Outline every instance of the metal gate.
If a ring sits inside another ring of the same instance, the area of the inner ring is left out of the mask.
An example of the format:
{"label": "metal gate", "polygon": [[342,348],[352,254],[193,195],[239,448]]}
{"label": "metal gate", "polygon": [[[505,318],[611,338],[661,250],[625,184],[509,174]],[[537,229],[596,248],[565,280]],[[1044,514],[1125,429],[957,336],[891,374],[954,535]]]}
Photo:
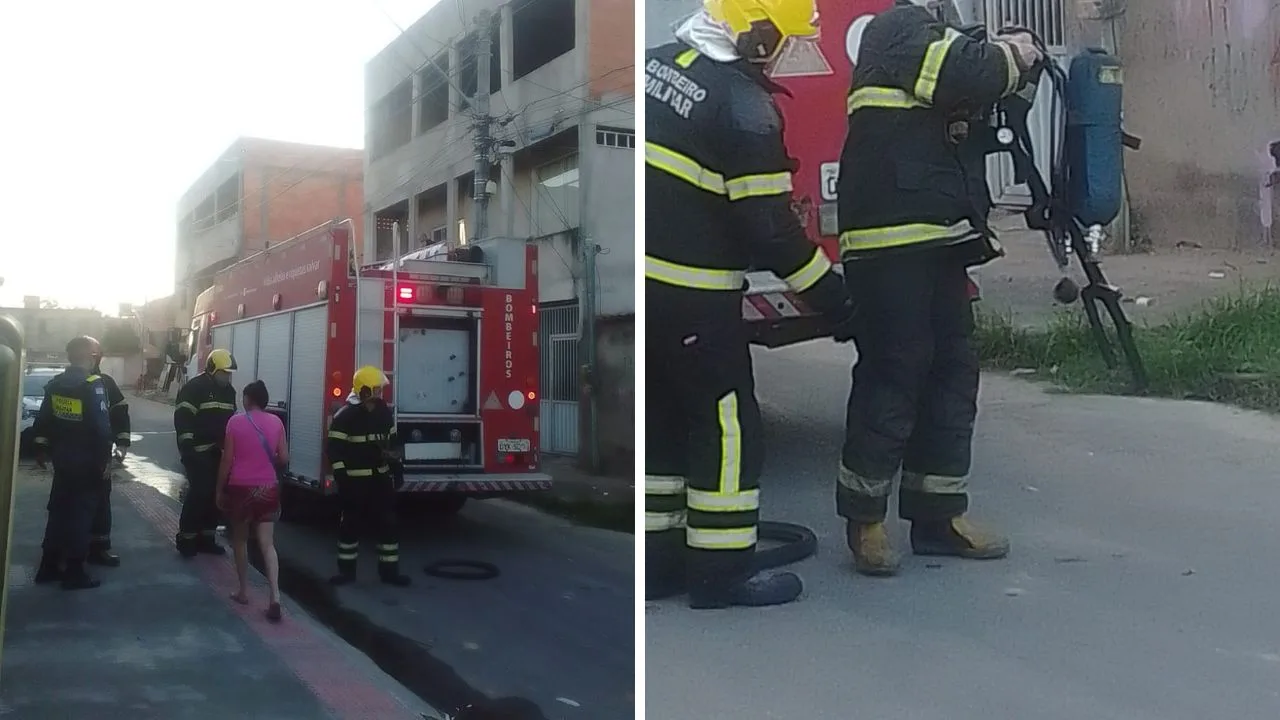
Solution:
{"label": "metal gate", "polygon": [[539,333],[541,391],[540,416],[540,445],[544,453],[571,455],[578,453],[579,429],[579,415],[578,410],[580,365],[578,359],[578,347],[580,340],[580,316],[577,302],[539,307],[540,326]]}
{"label": "metal gate", "polygon": [[[1043,39],[1053,60],[1061,65],[1066,61],[1066,10],[1063,0],[984,0],[983,4],[985,25],[994,32],[1005,26],[1015,25],[1031,29]],[[1041,81],[1028,120],[1029,129],[1037,166],[1046,183],[1050,183],[1049,164],[1051,146],[1053,115],[1051,111],[1053,103],[1052,91],[1048,81]],[[993,199],[997,204],[1025,206],[1030,205],[1030,192],[1027,185],[1016,180],[1012,160],[1006,153],[989,157],[987,162],[988,182]],[[1063,141],[1059,133],[1057,143]],[[1061,109],[1057,121],[1061,122]]]}

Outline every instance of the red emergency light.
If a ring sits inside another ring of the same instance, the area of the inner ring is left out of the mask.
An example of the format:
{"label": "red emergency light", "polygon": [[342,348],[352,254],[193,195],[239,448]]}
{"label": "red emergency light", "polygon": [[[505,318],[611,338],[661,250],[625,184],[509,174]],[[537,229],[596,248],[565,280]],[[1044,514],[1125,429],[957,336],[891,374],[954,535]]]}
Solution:
{"label": "red emergency light", "polygon": [[397,297],[400,301],[412,302],[415,298],[415,288],[411,285],[401,285],[396,289]]}

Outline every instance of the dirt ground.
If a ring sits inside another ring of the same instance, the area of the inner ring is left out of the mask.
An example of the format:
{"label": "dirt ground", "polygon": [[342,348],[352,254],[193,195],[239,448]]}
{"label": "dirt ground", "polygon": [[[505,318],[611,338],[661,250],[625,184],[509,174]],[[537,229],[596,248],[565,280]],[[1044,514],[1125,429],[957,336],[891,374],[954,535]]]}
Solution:
{"label": "dirt ground", "polygon": [[[1280,281],[1280,257],[1265,251],[1239,252],[1207,250],[1186,246],[1142,254],[1105,256],[1103,266],[1109,280],[1124,292],[1126,311],[1135,324],[1155,324],[1196,309],[1206,300],[1238,292],[1244,287],[1253,287]],[[1007,256],[973,272],[982,290],[983,310],[1011,316],[1017,325],[1031,327],[1043,325],[1061,309],[1052,299],[1052,290],[1059,276],[1042,234],[1026,230],[1020,215],[993,216],[993,225],[1006,249]],[[1073,275],[1079,279],[1079,268],[1073,265]],[[1077,304],[1070,311],[1082,312]]]}

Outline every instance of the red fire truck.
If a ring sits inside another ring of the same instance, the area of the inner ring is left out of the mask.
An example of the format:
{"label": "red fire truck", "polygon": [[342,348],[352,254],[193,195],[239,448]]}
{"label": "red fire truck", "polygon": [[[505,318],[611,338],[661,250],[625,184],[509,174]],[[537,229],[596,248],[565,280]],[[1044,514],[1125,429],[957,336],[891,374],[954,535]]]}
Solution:
{"label": "red fire truck", "polygon": [[287,484],[294,496],[327,496],[337,491],[323,453],[329,419],[347,400],[354,369],[369,364],[383,368],[390,381],[386,397],[395,411],[398,434],[405,441],[403,493],[430,494],[435,505],[457,512],[467,497],[485,497],[550,489],[551,477],[540,472],[538,437],[539,413],[536,247],[508,240],[488,247],[468,246],[447,254],[414,253],[380,267],[360,268],[355,261],[350,220],[322,226],[233,264],[216,275],[215,284],[198,298],[192,324],[193,358],[204,358],[212,348],[228,348],[237,359],[236,385],[263,380],[272,398],[269,410],[284,419],[291,449]]}

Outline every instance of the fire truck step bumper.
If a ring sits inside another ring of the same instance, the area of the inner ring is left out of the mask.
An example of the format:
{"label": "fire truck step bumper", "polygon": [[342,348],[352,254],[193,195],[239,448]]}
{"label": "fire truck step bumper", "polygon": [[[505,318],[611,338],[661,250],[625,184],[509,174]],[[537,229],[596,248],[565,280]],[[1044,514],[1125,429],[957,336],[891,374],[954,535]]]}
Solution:
{"label": "fire truck step bumper", "polygon": [[495,474],[491,475],[417,478],[407,477],[399,492],[409,493],[449,492],[473,495],[497,495],[524,492],[549,490],[552,486],[552,479],[550,475],[539,473],[525,473],[521,474]]}

